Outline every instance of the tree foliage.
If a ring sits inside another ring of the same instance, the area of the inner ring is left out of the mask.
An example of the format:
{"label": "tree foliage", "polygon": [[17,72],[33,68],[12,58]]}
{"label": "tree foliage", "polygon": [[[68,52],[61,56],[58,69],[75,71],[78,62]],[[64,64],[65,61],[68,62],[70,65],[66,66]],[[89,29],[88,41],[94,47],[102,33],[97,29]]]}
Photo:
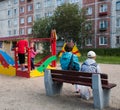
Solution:
{"label": "tree foliage", "polygon": [[79,37],[80,27],[81,29],[80,25],[81,23],[84,19],[85,18],[81,17],[82,11],[80,10],[78,5],[74,4],[63,4],[63,5],[58,7],[55,11],[53,19],[54,23],[54,27],[57,31],[58,37],[62,38],[66,39],[65,40],[69,38],[69,37],[75,39],[75,41],[78,35]]}
{"label": "tree foliage", "polygon": [[33,32],[33,37],[37,37],[42,38],[50,37],[51,27],[51,18],[44,18],[40,19],[34,22],[34,24],[32,28],[33,29],[32,32],[33,30],[32,34]]}
{"label": "tree foliage", "polygon": [[39,19],[39,20],[34,23],[33,28],[33,35],[36,37],[46,37],[50,36],[50,33],[52,28],[56,29],[57,34],[58,38],[58,39],[62,39],[66,41],[66,40],[70,39],[71,41],[71,39],[75,41],[79,46],[80,44],[80,46],[85,44],[85,39],[90,35],[89,30],[91,30],[87,27],[90,27],[90,21],[89,24],[86,18],[85,10],[84,9],[80,9],[78,5],[76,4],[71,4],[67,3],[69,4],[64,4],[56,8],[56,9],[52,17]]}

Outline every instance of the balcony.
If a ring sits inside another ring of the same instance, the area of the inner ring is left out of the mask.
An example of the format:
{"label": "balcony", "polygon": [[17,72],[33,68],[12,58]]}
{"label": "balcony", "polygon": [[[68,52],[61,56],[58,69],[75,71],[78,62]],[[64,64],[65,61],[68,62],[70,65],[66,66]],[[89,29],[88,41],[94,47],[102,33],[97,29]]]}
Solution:
{"label": "balcony", "polygon": [[99,28],[99,31],[102,32],[106,31],[107,29],[107,27],[103,27],[105,28]]}
{"label": "balcony", "polygon": [[27,2],[31,2],[33,0],[27,0]]}
{"label": "balcony", "polygon": [[106,12],[99,12],[99,16],[105,16],[109,13]]}

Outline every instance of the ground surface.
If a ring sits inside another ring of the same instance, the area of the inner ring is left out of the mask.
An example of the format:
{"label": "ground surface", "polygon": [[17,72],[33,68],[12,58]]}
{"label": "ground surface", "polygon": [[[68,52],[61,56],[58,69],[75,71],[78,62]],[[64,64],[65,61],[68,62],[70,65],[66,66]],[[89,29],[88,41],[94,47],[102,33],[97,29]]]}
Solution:
{"label": "ground surface", "polygon": [[[0,110],[93,110],[93,99],[91,99],[88,101],[86,101],[80,98],[78,94],[74,93],[74,86],[70,84],[64,84],[62,94],[59,96],[50,97],[46,96],[45,92],[44,83],[44,77],[31,78],[13,77],[2,75],[0,75]],[[116,83],[117,85],[118,86],[111,90],[110,101],[110,107],[103,109],[106,110],[120,110],[120,65],[102,64],[100,64],[101,68],[104,73],[108,73],[110,81]]]}

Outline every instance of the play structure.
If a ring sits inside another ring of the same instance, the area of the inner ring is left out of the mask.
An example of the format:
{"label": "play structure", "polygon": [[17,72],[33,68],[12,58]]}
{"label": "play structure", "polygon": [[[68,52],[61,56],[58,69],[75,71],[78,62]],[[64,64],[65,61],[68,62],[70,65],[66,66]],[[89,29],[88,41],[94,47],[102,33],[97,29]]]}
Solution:
{"label": "play structure", "polygon": [[28,48],[26,55],[26,63],[25,68],[26,66],[26,71],[21,71],[19,66],[18,57],[18,52],[16,47],[14,50],[14,58],[15,56],[14,60],[5,52],[1,50],[0,53],[0,74],[4,74],[12,76],[19,76],[29,78],[31,77],[42,76],[44,75],[44,72],[45,68],[53,68],[53,70],[56,66],[56,32],[57,31],[53,30],[52,29],[51,36],[50,38],[34,38],[30,39],[30,45],[33,42],[49,42],[50,44],[50,46],[51,54],[45,57],[41,60],[35,64],[36,68],[35,70],[31,70],[30,52],[30,48]]}

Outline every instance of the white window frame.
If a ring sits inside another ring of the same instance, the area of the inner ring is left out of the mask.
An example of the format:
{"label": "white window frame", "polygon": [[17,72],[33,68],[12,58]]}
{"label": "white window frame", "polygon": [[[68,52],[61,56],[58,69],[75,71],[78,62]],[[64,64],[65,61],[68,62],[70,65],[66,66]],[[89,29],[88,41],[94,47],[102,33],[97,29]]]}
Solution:
{"label": "white window frame", "polygon": [[92,37],[90,37],[86,39],[86,46],[92,46]]}
{"label": "white window frame", "polygon": [[32,16],[28,16],[27,21],[29,23],[33,22],[32,21]]}
{"label": "white window frame", "polygon": [[53,4],[52,0],[45,0],[44,3],[44,7],[49,7],[53,5]]}
{"label": "white window frame", "polygon": [[107,45],[108,40],[106,36],[100,36],[99,39],[99,45]]}
{"label": "white window frame", "polygon": [[88,7],[87,10],[87,15],[92,15],[93,11],[92,13],[92,7]]}
{"label": "white window frame", "polygon": [[11,27],[12,25],[12,21],[10,20],[8,20],[8,27]]}
{"label": "white window frame", "polygon": [[40,19],[41,15],[40,17],[40,14],[36,14],[36,20]]}
{"label": "white window frame", "polygon": [[117,18],[116,22],[116,26],[119,27],[120,27],[120,18]]}
{"label": "white window frame", "polygon": [[46,14],[45,12],[45,17],[49,17],[53,15],[53,13],[51,12],[47,12]]}
{"label": "white window frame", "polygon": [[14,15],[17,15],[17,8],[14,8]]}
{"label": "white window frame", "polygon": [[14,19],[14,26],[17,26],[18,22],[17,23],[17,19]]}
{"label": "white window frame", "polygon": [[78,0],[70,0],[71,5],[73,3],[78,3],[80,1]]}
{"label": "white window frame", "polygon": [[39,3],[38,1],[36,4],[36,9],[40,9],[41,5],[40,1]]}
{"label": "white window frame", "polygon": [[24,7],[20,7],[20,13],[24,13],[25,9]]}
{"label": "white window frame", "polygon": [[116,44],[120,44],[120,36],[116,36]]}
{"label": "white window frame", "polygon": [[28,34],[31,34],[32,32],[32,27],[29,27],[27,30]]}
{"label": "white window frame", "polygon": [[24,2],[26,0],[21,0],[19,1]]}
{"label": "white window frame", "polygon": [[100,11],[100,13],[105,12],[107,12],[108,8],[108,5],[107,4],[104,4],[100,5],[99,13]]}
{"label": "white window frame", "polygon": [[24,28],[20,28],[20,35],[24,35],[25,33],[25,29]]}
{"label": "white window frame", "polygon": [[11,16],[12,14],[12,10],[10,8],[8,11],[8,16]]}
{"label": "white window frame", "polygon": [[20,18],[20,24],[24,24],[25,22],[25,18]]}
{"label": "white window frame", "polygon": [[99,22],[99,28],[102,29],[107,29],[108,27],[108,21],[104,20],[103,20]]}
{"label": "white window frame", "polygon": [[116,10],[120,10],[120,1],[119,1],[117,2],[116,3]]}
{"label": "white window frame", "polygon": [[12,31],[10,29],[8,32],[9,37],[10,36],[12,35]]}
{"label": "white window frame", "polygon": [[33,9],[33,5],[31,4],[27,6],[28,12],[32,11]]}
{"label": "white window frame", "polygon": [[57,4],[57,6],[60,6],[65,3],[64,0],[56,0]]}
{"label": "white window frame", "polygon": [[14,0],[14,4],[17,4],[18,2],[18,0]]}
{"label": "white window frame", "polygon": [[8,1],[8,6],[11,6],[11,0]]}
{"label": "white window frame", "polygon": [[13,31],[14,35],[17,35],[17,29],[14,29]]}

